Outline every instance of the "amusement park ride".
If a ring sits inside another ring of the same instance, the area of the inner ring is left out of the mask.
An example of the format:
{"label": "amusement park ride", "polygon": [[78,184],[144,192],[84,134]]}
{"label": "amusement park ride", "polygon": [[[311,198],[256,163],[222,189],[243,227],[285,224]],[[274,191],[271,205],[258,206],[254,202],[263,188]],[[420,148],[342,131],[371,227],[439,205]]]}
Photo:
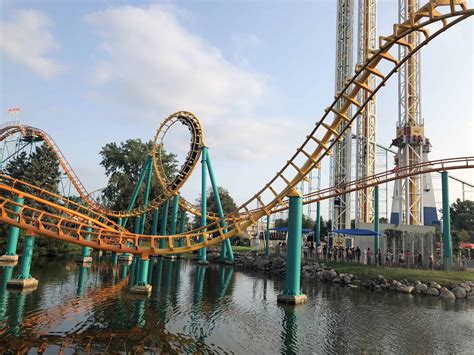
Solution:
{"label": "amusement park ride", "polygon": [[[221,244],[221,258],[229,262],[234,261],[229,238],[239,234],[265,217],[289,209],[289,223],[287,275],[282,301],[297,303],[302,300],[299,285],[301,242],[301,219],[303,204],[317,203],[316,243],[320,243],[319,230],[320,201],[331,199],[331,209],[336,228],[350,225],[350,192],[357,192],[357,220],[373,223],[378,234],[378,186],[389,181],[398,181],[398,195],[406,197],[399,203],[400,223],[423,224],[422,177],[431,172],[443,172],[443,232],[445,267],[450,268],[451,257],[450,248],[449,203],[447,195],[447,170],[474,168],[474,156],[432,161],[426,161],[427,140],[424,134],[419,107],[419,74],[419,50],[450,28],[474,15],[474,9],[469,9],[464,0],[430,0],[426,5],[419,7],[416,0],[401,0],[405,7],[399,23],[394,25],[392,34],[375,39],[375,0],[360,0],[358,63],[351,77],[353,0],[339,0],[336,84],[336,97],[294,154],[274,177],[234,212],[224,215],[208,149],[205,144],[203,129],[198,119],[191,113],[182,111],[170,115],[159,127],[127,210],[117,211],[105,207],[88,192],[57,145],[47,133],[37,128],[17,123],[9,124],[0,129],[0,141],[4,142],[17,135],[24,142],[43,142],[55,153],[63,170],[81,198],[79,203],[3,174],[0,178],[0,222],[10,225],[6,259],[17,259],[16,248],[20,229],[26,230],[25,249],[18,280],[12,280],[24,288],[30,278],[31,253],[35,236],[53,238],[82,246],[84,259],[89,257],[89,248],[123,254],[127,260],[131,254],[140,258],[137,291],[150,292],[147,277],[149,256],[170,256],[199,251],[199,260],[206,263],[206,247]],[[400,87],[404,88],[403,107],[397,130],[398,163],[395,169],[380,173],[375,172],[375,94],[398,72],[401,78]],[[167,132],[176,124],[187,126],[191,136],[189,152],[177,175],[169,179],[164,173],[160,147]],[[178,194],[201,160],[202,196],[206,195],[208,177],[215,196],[218,213],[208,212],[205,197],[197,207]],[[303,196],[298,190],[299,184],[321,166],[321,160],[331,155],[331,187],[309,192]],[[357,129],[357,180],[350,181],[350,146],[352,138],[351,127],[355,122]],[[201,227],[185,231],[185,214],[201,216]],[[149,196],[151,179],[156,179],[164,190],[161,196]],[[153,218],[151,235],[143,234],[146,216]],[[145,184],[143,205],[135,205],[141,185]],[[136,218],[135,231],[127,230],[128,218]],[[171,203],[171,226],[167,227],[169,203]],[[377,235],[375,249],[379,245]]]}

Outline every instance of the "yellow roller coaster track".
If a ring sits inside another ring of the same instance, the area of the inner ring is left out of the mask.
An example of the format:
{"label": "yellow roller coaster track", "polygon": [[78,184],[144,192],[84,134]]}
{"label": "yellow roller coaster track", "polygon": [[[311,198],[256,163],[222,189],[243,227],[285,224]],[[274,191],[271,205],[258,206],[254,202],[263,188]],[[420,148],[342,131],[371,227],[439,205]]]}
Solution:
{"label": "yellow roller coaster track", "polygon": [[[474,14],[474,9],[468,9],[465,1],[455,0],[431,0],[428,4],[424,5],[405,22],[393,26],[393,35],[380,38],[380,46],[366,62],[357,65],[355,74],[327,109],[322,118],[294,155],[269,183],[235,212],[225,218],[228,228],[226,234],[218,220],[203,229],[197,229],[182,235],[162,236],[139,235],[117,230],[112,231],[101,226],[88,216],[78,216],[79,212],[69,210],[22,191],[6,185],[0,185],[0,189],[25,197],[25,201],[34,200],[36,205],[44,203],[44,208],[37,208],[24,204],[18,213],[13,212],[13,207],[17,204],[7,197],[0,197],[1,222],[20,227],[36,234],[59,239],[98,249],[139,254],[146,256],[188,252],[218,243],[237,234],[263,217],[279,209],[287,208],[286,197],[311,170],[319,166],[322,159],[331,152],[331,148],[353,122],[371,99],[386,83],[391,76],[398,71],[401,65],[415,53],[443,32]],[[474,167],[474,157],[451,159],[408,167],[403,171],[384,172],[393,179],[435,171],[470,168]],[[325,197],[311,197],[315,200],[320,200],[385,181],[374,176],[361,181],[357,181],[327,193]],[[403,39],[415,30],[424,34],[424,40],[414,48]],[[390,53],[400,46],[408,47],[406,56],[398,60]],[[376,76],[378,81],[374,90],[367,87],[367,80],[370,75]],[[376,67],[382,62],[391,64],[391,69],[386,74]],[[362,103],[357,100],[358,94],[362,89],[370,93]],[[157,249],[157,239],[167,239],[167,248]],[[184,238],[186,242],[184,247],[175,247],[178,238]],[[348,109],[352,107],[355,114],[351,117],[347,116]],[[204,242],[197,242],[199,235],[204,235]],[[255,210],[250,207],[257,203],[261,207]],[[346,129],[338,131],[337,129],[342,123]],[[433,33],[429,32],[427,26],[433,26]],[[87,235],[91,235],[91,241],[87,240]],[[131,242],[131,247],[127,247],[127,242]],[[86,230],[90,226],[92,231]],[[338,111],[335,107],[341,107]]]}

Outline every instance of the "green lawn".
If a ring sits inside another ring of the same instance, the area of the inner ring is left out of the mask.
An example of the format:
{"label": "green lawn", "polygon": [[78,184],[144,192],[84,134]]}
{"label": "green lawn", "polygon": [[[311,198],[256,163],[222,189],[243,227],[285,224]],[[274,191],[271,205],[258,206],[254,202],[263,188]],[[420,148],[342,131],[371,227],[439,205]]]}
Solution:
{"label": "green lawn", "polygon": [[254,250],[254,248],[246,246],[232,246],[232,250],[235,252],[245,253],[250,251]]}
{"label": "green lawn", "polygon": [[379,275],[383,275],[388,280],[401,280],[405,279],[412,282],[417,281],[425,282],[434,281],[443,285],[460,283],[466,281],[474,281],[474,271],[464,271],[466,272],[453,271],[449,272],[433,270],[413,269],[389,267],[380,267],[357,264],[331,263],[326,264],[332,267],[339,272],[350,273],[362,279],[375,278]]}

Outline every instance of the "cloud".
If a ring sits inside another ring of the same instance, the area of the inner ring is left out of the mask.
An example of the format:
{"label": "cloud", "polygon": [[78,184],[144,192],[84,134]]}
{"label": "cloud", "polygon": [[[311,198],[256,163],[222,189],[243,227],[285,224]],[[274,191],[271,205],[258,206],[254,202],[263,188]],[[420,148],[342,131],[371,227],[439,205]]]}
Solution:
{"label": "cloud", "polygon": [[0,32],[1,34],[0,47],[11,60],[22,64],[26,66],[43,78],[51,78],[64,71],[64,67],[53,59],[48,56],[59,47],[50,30],[52,24],[50,20],[46,15],[39,11],[33,10],[22,10],[16,12],[10,19],[0,24]]}
{"label": "cloud", "polygon": [[100,34],[99,58],[91,74],[95,88],[114,98],[116,102],[132,105],[153,112],[160,112],[164,115],[180,110],[195,112],[203,120],[215,122],[226,115],[238,112],[248,112],[261,101],[267,91],[265,77],[261,74],[239,68],[224,57],[221,51],[204,39],[186,29],[181,22],[187,18],[178,12],[159,5],[142,6],[120,6],[93,13],[87,16],[87,21],[95,26]]}

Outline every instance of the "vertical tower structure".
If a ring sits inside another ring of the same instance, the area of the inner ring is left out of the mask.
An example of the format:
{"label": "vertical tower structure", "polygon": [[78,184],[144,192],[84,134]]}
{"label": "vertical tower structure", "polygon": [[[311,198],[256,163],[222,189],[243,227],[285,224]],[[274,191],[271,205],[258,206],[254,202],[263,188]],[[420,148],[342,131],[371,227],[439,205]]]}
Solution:
{"label": "vertical tower structure", "polygon": [[[337,15],[337,30],[336,34],[337,38],[336,49],[336,74],[335,72],[336,95],[342,90],[345,83],[348,79],[353,65],[353,34],[354,4],[353,0],[338,0]],[[331,186],[343,186],[351,180],[351,130],[347,129],[343,136],[342,140],[335,143],[331,158],[330,171],[330,180]],[[343,194],[331,200],[330,205],[333,229],[350,228],[350,194]],[[341,100],[335,108],[339,111],[341,108]],[[349,110],[346,115],[351,118],[352,114]],[[338,128],[339,132],[343,127],[342,125]]]}
{"label": "vertical tower structure", "polygon": [[[424,122],[421,112],[420,87],[420,54],[418,51],[408,59],[399,72],[399,115],[396,130],[396,137],[391,143],[399,149],[395,159],[395,169],[405,167],[426,161],[431,147],[429,139],[425,137]],[[432,224],[438,220],[434,201],[434,194],[430,174],[412,176],[397,180],[395,184],[391,218],[391,224],[426,225]],[[399,21],[403,22],[413,17],[419,6],[419,0],[399,0]],[[405,37],[408,46],[418,46],[420,33],[416,30]],[[405,47],[400,45],[399,59],[405,58],[409,49]]]}
{"label": "vertical tower structure", "polygon": [[[357,119],[357,125],[356,166],[356,179],[359,179],[375,175],[376,171],[377,144],[376,137],[376,101],[374,97],[367,105],[365,110],[361,113]],[[358,25],[358,63],[361,65],[368,60],[373,52],[376,48],[377,38],[376,28],[377,6],[377,0],[359,0]],[[356,221],[364,223],[373,223],[375,214],[374,193],[374,187],[367,187],[357,192],[356,205]],[[367,85],[370,89],[374,91],[376,85],[375,76],[370,74]],[[365,102],[370,94],[367,90],[361,90],[359,96],[358,102]]]}

